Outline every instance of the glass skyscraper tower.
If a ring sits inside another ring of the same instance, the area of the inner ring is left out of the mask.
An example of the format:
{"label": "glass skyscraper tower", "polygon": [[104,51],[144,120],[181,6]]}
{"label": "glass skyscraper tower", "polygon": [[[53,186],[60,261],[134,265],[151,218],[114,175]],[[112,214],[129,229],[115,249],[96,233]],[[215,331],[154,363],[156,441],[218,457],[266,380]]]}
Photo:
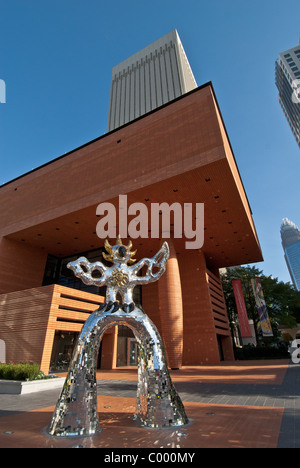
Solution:
{"label": "glass skyscraper tower", "polygon": [[286,218],[284,218],[281,227],[281,236],[285,259],[291,276],[292,281],[296,289],[300,292],[300,232],[296,225],[292,222]]}
{"label": "glass skyscraper tower", "polygon": [[299,45],[293,48],[279,54],[278,59],[275,64],[275,80],[279,93],[279,102],[297,142],[300,149],[300,40]]}

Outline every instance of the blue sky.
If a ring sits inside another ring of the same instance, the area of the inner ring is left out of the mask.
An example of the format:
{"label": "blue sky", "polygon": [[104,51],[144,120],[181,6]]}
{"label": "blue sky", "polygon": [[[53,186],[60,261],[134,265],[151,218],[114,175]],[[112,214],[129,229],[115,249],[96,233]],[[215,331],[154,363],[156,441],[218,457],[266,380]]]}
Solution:
{"label": "blue sky", "polygon": [[185,0],[153,0],[149,2],[138,0],[115,0],[111,2],[95,0],[0,0],[0,78],[6,82],[6,104],[0,103],[0,185],[101,135],[106,132],[112,67],[172,30],[177,29],[199,86],[208,81],[212,81],[251,207],[265,261],[257,265],[263,272],[285,282],[290,280],[283,256],[280,237],[280,225],[283,218],[287,217],[300,226],[299,194],[300,190],[300,152],[279,105],[274,80],[274,63],[279,53],[298,44],[300,29],[300,0]]}

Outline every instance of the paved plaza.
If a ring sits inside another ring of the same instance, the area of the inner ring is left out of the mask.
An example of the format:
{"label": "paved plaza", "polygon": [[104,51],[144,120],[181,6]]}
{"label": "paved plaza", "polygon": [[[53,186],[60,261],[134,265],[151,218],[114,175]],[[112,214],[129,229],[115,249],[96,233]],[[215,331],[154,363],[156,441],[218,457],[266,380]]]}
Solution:
{"label": "paved plaza", "polygon": [[224,363],[218,366],[185,367],[177,371],[171,371],[172,380],[185,406],[187,414],[192,422],[186,427],[160,430],[139,428],[132,417],[135,411],[136,399],[137,369],[120,369],[97,372],[99,417],[103,431],[92,438],[58,438],[50,437],[45,433],[61,390],[44,391],[27,395],[0,395],[0,448],[69,448],[73,447],[94,448],[154,448],[158,449],[197,448],[300,448],[300,365],[292,364],[285,360],[257,361]]}

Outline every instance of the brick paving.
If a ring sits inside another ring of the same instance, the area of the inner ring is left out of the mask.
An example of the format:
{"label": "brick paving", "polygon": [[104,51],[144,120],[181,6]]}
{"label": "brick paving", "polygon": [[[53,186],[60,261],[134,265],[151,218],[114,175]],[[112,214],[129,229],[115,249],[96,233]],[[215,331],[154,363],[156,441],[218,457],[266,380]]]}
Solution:
{"label": "brick paving", "polygon": [[188,426],[180,429],[151,430],[139,428],[132,419],[135,409],[136,386],[137,374],[136,369],[101,371],[97,373],[98,387],[98,411],[103,432],[92,438],[83,438],[59,439],[47,436],[44,431],[50,421],[60,390],[45,391],[28,395],[0,395],[0,448],[9,447],[73,447],[77,444],[83,447],[115,448],[139,448],[143,447],[158,448],[205,448],[239,447],[244,448],[300,448],[300,366],[291,364],[286,361],[277,361],[261,362],[238,362],[219,366],[199,367],[186,367],[178,371],[171,371],[173,382],[185,405],[187,413],[193,422]]}

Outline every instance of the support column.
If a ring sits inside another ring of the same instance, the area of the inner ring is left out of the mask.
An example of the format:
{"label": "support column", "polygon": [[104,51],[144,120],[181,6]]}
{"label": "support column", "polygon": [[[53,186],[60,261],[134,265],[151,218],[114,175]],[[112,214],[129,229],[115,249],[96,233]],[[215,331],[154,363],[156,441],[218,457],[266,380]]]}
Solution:
{"label": "support column", "polygon": [[170,256],[167,265],[166,271],[158,283],[159,295],[159,302],[161,329],[167,357],[168,366],[173,369],[182,368],[183,339],[183,314],[182,299],[180,275],[178,262],[176,252],[172,241],[168,240],[170,251]]}
{"label": "support column", "polygon": [[41,362],[40,367],[41,371],[48,375],[50,367],[51,362],[51,358],[54,340],[55,334],[55,328],[51,328],[48,323],[44,344]]}
{"label": "support column", "polygon": [[184,338],[183,365],[214,365],[220,363],[220,359],[217,339],[212,307],[206,277],[206,263],[204,254],[201,251],[186,251],[185,255],[179,258],[180,262],[180,266],[184,315]]}
{"label": "support column", "polygon": [[116,326],[107,331],[103,337],[102,342],[101,368],[102,369],[115,369],[117,362],[117,349],[118,327]]}

